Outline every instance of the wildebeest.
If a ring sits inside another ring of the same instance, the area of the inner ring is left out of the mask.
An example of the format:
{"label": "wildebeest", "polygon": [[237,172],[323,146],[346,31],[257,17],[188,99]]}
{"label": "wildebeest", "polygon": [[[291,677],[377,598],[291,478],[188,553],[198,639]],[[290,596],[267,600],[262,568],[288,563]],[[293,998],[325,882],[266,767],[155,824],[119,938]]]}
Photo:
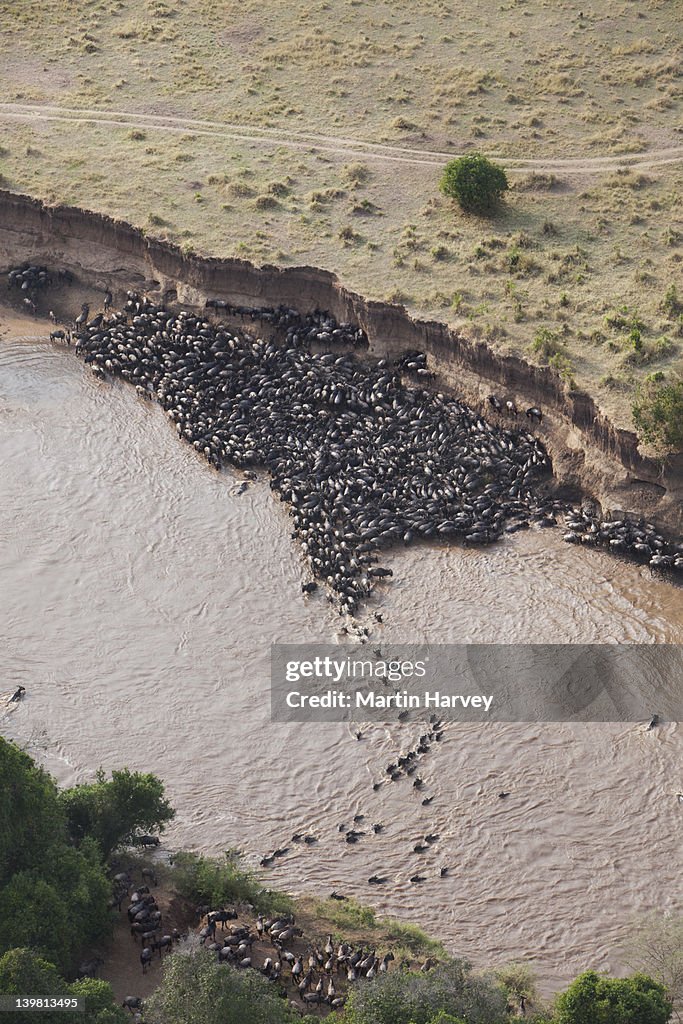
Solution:
{"label": "wildebeest", "polygon": [[170,935],[164,935],[161,939],[151,942],[151,949],[154,951],[158,951],[161,959],[162,950],[165,949],[171,950],[173,945],[173,937]]}
{"label": "wildebeest", "polygon": [[104,964],[104,960],[98,956],[95,956],[83,962],[79,965],[78,974],[78,978],[96,978],[100,967]]}
{"label": "wildebeest", "polygon": [[218,910],[209,912],[208,917],[209,923],[221,923],[221,930],[225,930],[225,922],[232,920],[236,920],[238,916],[237,912],[233,909],[228,909],[222,908]]}

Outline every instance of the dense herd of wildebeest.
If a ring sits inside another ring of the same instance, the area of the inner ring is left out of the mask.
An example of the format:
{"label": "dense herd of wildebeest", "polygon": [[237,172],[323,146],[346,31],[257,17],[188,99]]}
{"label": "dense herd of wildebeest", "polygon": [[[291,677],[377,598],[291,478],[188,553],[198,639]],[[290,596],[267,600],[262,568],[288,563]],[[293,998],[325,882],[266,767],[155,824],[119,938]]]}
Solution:
{"label": "dense herd of wildebeest", "polygon": [[[369,344],[363,330],[319,310],[303,315],[294,309],[233,306],[223,299],[209,299],[206,314],[169,309],[131,291],[122,309],[111,312],[112,292],[105,291],[102,311],[93,317],[85,304],[71,326],[51,332],[53,340],[70,342],[98,376],[120,376],[165,408],[178,433],[219,470],[226,463],[243,470],[246,482],[257,467],[268,470],[271,487],[287,505],[313,579],[301,586],[309,593],[322,581],[337,601],[340,611],[353,615],[370,594],[376,581],[393,573],[377,564],[380,549],[421,540],[460,540],[467,545],[491,544],[503,535],[533,526],[554,527],[564,514],[567,542],[594,545],[643,560],[656,570],[683,573],[683,546],[671,544],[645,521],[603,519],[589,503],[578,510],[553,496],[548,485],[552,467],[542,442],[527,429],[518,427],[516,403],[490,394],[487,405],[492,419],[427,385],[433,376],[423,353],[410,351],[395,361],[361,359],[356,352]],[[56,281],[71,284],[72,274],[26,264],[8,271],[8,280],[35,312],[38,292]],[[223,315],[261,325],[271,337],[264,340],[229,326]],[[542,422],[542,411],[535,406],[525,411],[531,425]]]}

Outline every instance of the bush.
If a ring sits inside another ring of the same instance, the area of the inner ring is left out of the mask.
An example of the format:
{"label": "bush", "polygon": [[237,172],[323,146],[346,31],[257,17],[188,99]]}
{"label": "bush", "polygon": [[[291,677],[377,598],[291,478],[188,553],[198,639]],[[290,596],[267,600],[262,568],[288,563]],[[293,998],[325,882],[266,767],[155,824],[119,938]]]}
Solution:
{"label": "bush", "polygon": [[[69,984],[69,993],[85,1000],[85,1013],[74,1013],[74,1024],[126,1024],[129,1020],[129,1015],[116,1001],[112,987],[109,983],[102,980],[90,978],[83,978]],[[57,1024],[66,1024],[63,1019]]]}
{"label": "bush", "polygon": [[668,1000],[664,986],[645,975],[637,974],[625,979],[618,979],[602,976],[593,971],[588,971],[577,978],[557,1000],[555,1017],[557,1024],[667,1024],[671,1017],[672,1003]]}
{"label": "bush", "polygon": [[188,953],[177,953],[165,960],[162,983],[146,1003],[144,1020],[150,1024],[194,1024],[198,1022],[219,1021],[223,1024],[286,1024],[301,1020],[278,995],[277,989],[271,985],[256,971],[240,971],[230,966],[221,964],[207,951],[197,949]]}
{"label": "bush", "polygon": [[264,889],[258,878],[252,873],[243,869],[240,864],[238,855],[233,851],[227,851],[222,859],[210,858],[183,851],[175,856],[173,880],[176,887],[181,894],[198,903],[207,903],[215,907],[228,903],[247,903],[253,905],[257,911],[266,914],[289,912],[292,908],[292,899],[285,894]]}
{"label": "bush", "polygon": [[164,785],[156,776],[127,770],[113,771],[111,781],[106,781],[104,772],[100,769],[93,784],[81,785],[60,793],[61,803],[66,813],[69,831],[74,842],[80,844],[87,835],[98,843],[103,858],[107,859],[118,846],[131,843],[139,832],[162,831],[166,823],[176,814],[164,796]]}
{"label": "bush", "polygon": [[560,355],[563,356],[567,354],[564,346],[557,334],[548,328],[542,326],[536,333],[533,341],[530,346],[531,352],[538,358],[540,362],[547,362],[554,356]]}
{"label": "bush", "polygon": [[427,973],[402,971],[390,972],[356,988],[351,992],[344,1013],[344,1024],[430,1024],[442,1014],[451,1015],[457,1021],[462,1018],[469,1024],[502,1024],[507,1019],[505,994],[490,981],[471,974],[469,966],[465,961],[452,961]]}
{"label": "bush", "polygon": [[453,160],[447,164],[439,186],[443,194],[457,201],[463,210],[482,215],[494,212],[503,194],[509,187],[507,177],[503,168],[495,164],[480,154],[472,154]]}
{"label": "bush", "polygon": [[676,285],[672,283],[666,291],[664,299],[661,304],[662,311],[672,320],[683,313],[683,302],[678,295]]}
{"label": "bush", "polygon": [[[24,948],[16,948],[8,951],[0,958],[0,994],[7,995],[63,996],[68,994],[68,986],[57,970],[55,966],[32,951]],[[46,1024],[64,1024],[64,1011],[42,1012],[38,1015],[33,1011],[11,1013],[12,1024],[35,1024],[37,1017]]]}
{"label": "bush", "polygon": [[644,331],[645,325],[637,312],[629,310],[628,306],[623,306],[618,309],[611,311],[605,315],[604,320],[606,327],[615,330],[627,329],[630,331]]}
{"label": "bush", "polygon": [[535,978],[533,971],[526,963],[511,963],[495,971],[496,978],[507,994],[509,1002],[516,1008],[520,1006],[523,998],[526,1002],[533,1002],[537,996]]}
{"label": "bush", "polygon": [[654,375],[645,381],[638,390],[637,397],[631,409],[639,436],[647,442],[652,444],[663,453],[683,450],[683,380],[666,382],[661,379],[654,379]]}

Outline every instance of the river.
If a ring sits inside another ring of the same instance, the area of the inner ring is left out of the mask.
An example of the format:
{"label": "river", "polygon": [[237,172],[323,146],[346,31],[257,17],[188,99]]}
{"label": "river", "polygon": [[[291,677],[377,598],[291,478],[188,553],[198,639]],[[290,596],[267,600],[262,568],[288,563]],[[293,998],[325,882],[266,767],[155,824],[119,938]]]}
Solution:
{"label": "river", "polygon": [[[424,808],[407,782],[372,790],[389,759],[416,739],[420,725],[368,726],[360,743],[347,725],[273,725],[269,718],[269,646],[273,641],[341,641],[340,619],[323,594],[301,595],[302,565],[285,508],[261,479],[239,495],[240,474],[214,471],[176,436],[163,411],[123,384],[98,382],[71,351],[51,346],[41,331],[2,317],[5,334],[0,340],[0,557],[5,691],[24,684],[28,698],[0,719],[1,732],[26,746],[63,783],[90,780],[98,765],[156,771],[179,814],[167,834],[167,844],[214,853],[237,846],[250,864],[303,829],[320,837],[316,846],[295,846],[266,875],[273,885],[322,897],[335,888],[435,934],[453,951],[484,967],[524,958],[533,962],[545,991],[554,991],[584,968],[623,970],[621,946],[634,913],[679,906],[683,730],[671,723],[648,732],[643,724],[450,725],[420,771],[435,802]],[[683,591],[603,553],[564,545],[557,530],[520,533],[487,550],[414,547],[386,557],[396,575],[373,605],[385,621],[373,624],[371,641],[683,643]],[[386,829],[349,846],[336,827],[360,812]],[[419,860],[411,846],[427,832],[440,833],[440,841]],[[381,890],[366,884],[375,871],[390,878]],[[431,880],[417,887],[408,878],[419,868]]]}

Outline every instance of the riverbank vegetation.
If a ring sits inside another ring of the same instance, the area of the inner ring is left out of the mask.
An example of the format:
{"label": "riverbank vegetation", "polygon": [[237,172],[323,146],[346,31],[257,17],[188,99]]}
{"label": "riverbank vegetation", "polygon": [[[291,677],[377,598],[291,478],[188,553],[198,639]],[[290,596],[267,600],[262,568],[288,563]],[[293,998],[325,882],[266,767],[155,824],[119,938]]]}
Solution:
{"label": "riverbank vegetation", "polygon": [[[249,0],[220,7],[196,0],[177,5],[100,0],[78,6],[59,0],[17,0],[0,10],[3,100],[15,105],[4,122],[0,171],[6,187],[112,214],[195,251],[243,257],[260,264],[321,266],[339,273],[343,283],[373,299],[403,301],[418,316],[440,319],[498,350],[534,359],[528,349],[539,328],[562,332],[564,381],[589,390],[618,426],[634,426],[632,408],[638,386],[653,369],[670,375],[683,370],[680,317],[665,300],[679,279],[683,256],[682,167],[679,160],[683,73],[681,40],[671,28],[668,4],[597,1],[581,12],[568,0],[500,3],[493,23],[487,5],[460,5],[456,14],[441,0],[424,0],[412,6],[345,0],[317,4]],[[494,156],[503,163],[512,185],[493,224],[456,211],[437,186],[449,157],[475,151]],[[605,329],[605,316],[624,306],[638,314],[642,347],[637,349],[630,332]],[[17,109],[19,104],[60,106],[41,121]]]}
{"label": "riverbank vegetation", "polygon": [[171,875],[172,884],[181,894],[197,904],[205,904],[215,907],[231,903],[250,904],[258,914],[276,915],[291,913],[294,901],[286,894],[266,889],[256,875],[243,867],[236,851],[227,851],[221,858],[209,858],[189,852],[175,853]]}
{"label": "riverbank vegetation", "polygon": [[[159,832],[174,815],[159,778],[125,770],[113,773],[110,781],[100,771],[94,783],[60,791],[49,775],[18,747],[0,738],[0,995],[82,996],[86,1012],[41,1012],[43,1024],[121,1024],[129,1018],[107,982],[84,976],[79,961],[95,947],[106,955],[107,936],[111,933],[111,875],[141,863],[140,854],[129,848],[143,828]],[[162,884],[206,905],[233,903],[249,914],[295,914],[313,944],[327,935],[370,949],[388,946],[395,956],[393,969],[348,985],[345,1003],[338,1013],[339,1024],[507,1024],[521,1012],[537,1024],[664,1024],[671,1019],[672,1000],[681,996],[680,966],[683,961],[683,926],[680,919],[649,918],[634,930],[633,962],[642,972],[617,980],[588,971],[547,1007],[537,999],[532,969],[525,962],[478,973],[464,959],[455,958],[417,926],[384,919],[352,900],[297,900],[265,888],[255,874],[245,869],[233,851],[215,859],[183,852],[157,864]],[[166,957],[159,986],[143,1008],[144,1024],[197,1024],[214,1016],[225,1024],[289,1024],[301,1020],[308,1007],[279,998],[279,989],[259,971],[222,965],[191,930],[189,939]],[[13,1024],[33,1024],[34,1015],[21,1009],[12,1016]],[[322,1003],[311,1022],[330,1009]]]}
{"label": "riverbank vegetation", "polygon": [[[115,847],[132,839],[140,827],[162,828],[173,812],[163,798],[163,786],[152,776],[125,771],[116,773],[109,783],[100,773],[94,786],[82,786],[60,791],[52,778],[18,747],[0,738],[0,993],[12,995],[82,995],[87,1001],[87,1013],[44,1012],[40,1018],[46,1024],[54,1020],[69,1024],[69,1017],[81,1024],[115,1024],[125,1018],[114,1004],[111,987],[91,977],[69,983],[78,973],[80,960],[111,935],[112,921],[109,907],[112,885],[107,873],[107,857]],[[36,1015],[17,1011],[15,1024],[25,1024]]]}

